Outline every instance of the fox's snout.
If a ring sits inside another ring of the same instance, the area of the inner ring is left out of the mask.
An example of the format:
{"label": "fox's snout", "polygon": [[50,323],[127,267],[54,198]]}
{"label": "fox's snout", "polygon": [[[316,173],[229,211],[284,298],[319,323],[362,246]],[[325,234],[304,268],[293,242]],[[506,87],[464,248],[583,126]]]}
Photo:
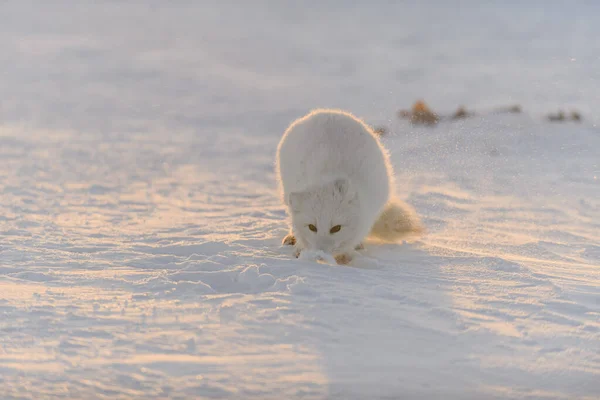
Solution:
{"label": "fox's snout", "polygon": [[317,250],[322,251],[327,253],[331,253],[333,249],[335,243],[334,242],[331,238],[325,237],[324,238],[320,238],[316,241],[314,250]]}

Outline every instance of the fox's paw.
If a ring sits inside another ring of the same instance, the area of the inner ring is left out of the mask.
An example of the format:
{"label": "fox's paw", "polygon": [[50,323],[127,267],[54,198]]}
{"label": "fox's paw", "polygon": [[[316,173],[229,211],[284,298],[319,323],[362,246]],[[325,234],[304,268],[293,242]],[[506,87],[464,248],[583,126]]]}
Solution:
{"label": "fox's paw", "polygon": [[350,255],[343,253],[338,255],[337,256],[336,254],[335,259],[338,265],[339,264],[344,265],[349,263],[352,261],[352,257]]}
{"label": "fox's paw", "polygon": [[282,243],[284,245],[295,245],[296,243],[296,239],[294,235],[290,233],[291,234],[286,235],[283,240]]}

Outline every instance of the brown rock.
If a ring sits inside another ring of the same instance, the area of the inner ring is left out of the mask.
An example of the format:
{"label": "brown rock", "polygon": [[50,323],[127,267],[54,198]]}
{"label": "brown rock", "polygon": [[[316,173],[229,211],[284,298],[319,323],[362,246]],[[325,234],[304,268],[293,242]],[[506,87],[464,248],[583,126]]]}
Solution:
{"label": "brown rock", "polygon": [[547,117],[549,121],[554,122],[561,122],[565,120],[565,115],[563,111],[558,111],[558,113],[554,114],[549,114]]}
{"label": "brown rock", "polygon": [[385,135],[387,132],[387,128],[383,126],[378,126],[373,129],[373,131],[376,135],[381,136]]}
{"label": "brown rock", "polygon": [[522,111],[522,109],[520,105],[514,105],[506,107],[500,108],[497,111],[501,113],[521,113]]}
{"label": "brown rock", "polygon": [[433,112],[429,108],[424,101],[420,100],[413,105],[411,119],[411,123],[416,124],[435,125],[439,121],[439,117]]}
{"label": "brown rock", "polygon": [[464,106],[460,106],[457,111],[453,114],[452,119],[462,119],[467,118],[473,116],[473,113],[468,112]]}

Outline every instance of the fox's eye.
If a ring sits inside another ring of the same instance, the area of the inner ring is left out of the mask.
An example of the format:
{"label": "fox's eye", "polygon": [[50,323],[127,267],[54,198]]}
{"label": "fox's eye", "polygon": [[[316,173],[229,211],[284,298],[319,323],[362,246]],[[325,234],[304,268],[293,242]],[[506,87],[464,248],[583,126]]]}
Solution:
{"label": "fox's eye", "polygon": [[311,224],[308,225],[308,226],[311,231],[313,232],[317,232],[317,229],[315,225]]}
{"label": "fox's eye", "polygon": [[337,226],[333,226],[330,230],[330,233],[333,234],[339,232],[341,228],[341,225],[335,225]]}

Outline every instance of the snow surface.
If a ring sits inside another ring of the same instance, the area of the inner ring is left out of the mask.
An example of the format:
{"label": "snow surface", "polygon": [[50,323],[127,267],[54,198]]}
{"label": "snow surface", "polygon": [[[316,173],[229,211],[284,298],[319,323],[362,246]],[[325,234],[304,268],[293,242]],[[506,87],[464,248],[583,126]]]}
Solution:
{"label": "snow surface", "polygon": [[[600,133],[600,76],[599,5],[588,2],[504,2],[491,6],[427,2],[312,3],[253,2],[253,9],[236,2],[9,1],[0,3],[0,351],[0,399],[437,399],[596,399],[600,397]],[[284,210],[277,198],[273,162],[277,143],[288,122],[315,107],[343,107],[391,131],[384,139],[396,168],[399,194],[419,211],[429,232],[414,244],[386,245],[371,244],[347,267],[293,259],[291,248],[279,246],[287,230]],[[395,118],[395,112],[422,96],[438,111],[451,113],[460,103],[480,111],[519,102],[527,112],[521,115],[492,115],[416,129]],[[579,109],[585,118],[582,123],[549,124],[541,116],[560,107]]]}

